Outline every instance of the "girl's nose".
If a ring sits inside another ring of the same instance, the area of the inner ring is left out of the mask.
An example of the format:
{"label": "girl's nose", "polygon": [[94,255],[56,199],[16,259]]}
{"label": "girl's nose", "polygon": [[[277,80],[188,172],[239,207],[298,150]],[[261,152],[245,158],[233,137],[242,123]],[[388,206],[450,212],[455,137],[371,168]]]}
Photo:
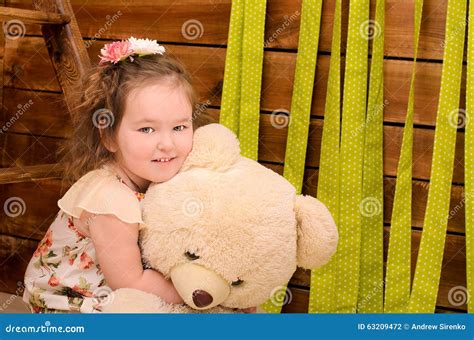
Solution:
{"label": "girl's nose", "polygon": [[168,150],[173,149],[174,145],[173,136],[169,135],[162,135],[160,139],[158,140],[157,144],[157,148],[160,150]]}

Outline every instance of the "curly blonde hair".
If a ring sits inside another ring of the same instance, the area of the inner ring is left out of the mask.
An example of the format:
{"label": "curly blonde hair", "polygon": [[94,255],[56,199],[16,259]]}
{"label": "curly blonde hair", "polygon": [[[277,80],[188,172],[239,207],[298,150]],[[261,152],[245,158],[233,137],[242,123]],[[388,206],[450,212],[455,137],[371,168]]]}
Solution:
{"label": "curly blonde hair", "polygon": [[63,190],[69,187],[86,173],[114,159],[114,155],[105,146],[104,142],[114,138],[123,117],[125,105],[125,99],[132,90],[166,80],[177,86],[182,86],[185,91],[194,110],[198,104],[197,97],[192,85],[191,77],[180,62],[166,54],[161,55],[157,54],[134,58],[134,62],[122,61],[116,64],[109,63],[93,67],[82,79],[82,85],[78,92],[77,104],[72,111],[72,134],[63,144],[60,148],[60,153],[65,155],[61,161],[64,170],[63,183]]}

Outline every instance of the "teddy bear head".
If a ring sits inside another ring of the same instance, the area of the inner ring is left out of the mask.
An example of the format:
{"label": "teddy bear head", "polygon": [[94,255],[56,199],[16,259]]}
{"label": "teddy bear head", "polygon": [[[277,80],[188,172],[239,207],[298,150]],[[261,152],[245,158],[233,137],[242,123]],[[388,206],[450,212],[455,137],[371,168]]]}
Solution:
{"label": "teddy bear head", "polygon": [[219,305],[231,308],[245,308],[261,304],[288,282],[298,266],[305,268],[316,268],[325,264],[336,250],[338,235],[336,226],[327,208],[315,198],[296,194],[295,189],[285,178],[254,161],[240,155],[239,141],[231,130],[219,124],[209,124],[196,130],[193,139],[193,148],[178,174],[167,182],[150,185],[143,203],[143,217],[145,224],[140,233],[143,261],[172,280],[174,285],[186,303],[194,309],[206,309]]}

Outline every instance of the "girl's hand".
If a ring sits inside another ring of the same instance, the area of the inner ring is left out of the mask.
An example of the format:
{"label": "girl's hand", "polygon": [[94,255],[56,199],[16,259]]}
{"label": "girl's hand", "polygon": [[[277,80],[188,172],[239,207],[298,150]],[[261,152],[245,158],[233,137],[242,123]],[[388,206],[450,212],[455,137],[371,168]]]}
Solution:
{"label": "girl's hand", "polygon": [[[107,283],[110,288],[114,290],[120,288],[133,288],[160,296],[166,303],[175,304],[180,304],[184,302],[174,287],[171,281],[167,279],[160,273],[152,269],[147,269],[143,270],[140,251],[138,244],[138,225],[124,222],[118,219],[115,215],[103,214],[98,214],[90,220],[89,228],[92,240],[96,249],[97,258]],[[84,211],[81,216],[86,221],[90,217],[91,213]]]}
{"label": "girl's hand", "polygon": [[248,307],[250,308],[241,309],[242,312],[245,313],[256,313],[256,311],[257,307]]}

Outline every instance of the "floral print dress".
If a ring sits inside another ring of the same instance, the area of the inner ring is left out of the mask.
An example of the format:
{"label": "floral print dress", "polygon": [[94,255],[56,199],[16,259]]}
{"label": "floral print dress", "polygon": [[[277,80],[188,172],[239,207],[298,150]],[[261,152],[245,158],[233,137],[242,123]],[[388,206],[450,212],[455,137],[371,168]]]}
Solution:
{"label": "floral print dress", "polygon": [[115,215],[120,219],[129,223],[138,223],[142,227],[141,212],[141,202],[145,194],[133,191],[109,168],[105,166],[103,168],[89,172],[73,185],[58,203],[61,209],[39,244],[30,261],[25,274],[25,290],[23,299],[34,313],[83,313],[100,312],[102,307],[109,299],[112,290],[108,287],[98,262],[92,240],[88,234],[88,230],[78,228],[74,223],[73,217],[78,218],[83,209],[95,214],[106,213]]}

